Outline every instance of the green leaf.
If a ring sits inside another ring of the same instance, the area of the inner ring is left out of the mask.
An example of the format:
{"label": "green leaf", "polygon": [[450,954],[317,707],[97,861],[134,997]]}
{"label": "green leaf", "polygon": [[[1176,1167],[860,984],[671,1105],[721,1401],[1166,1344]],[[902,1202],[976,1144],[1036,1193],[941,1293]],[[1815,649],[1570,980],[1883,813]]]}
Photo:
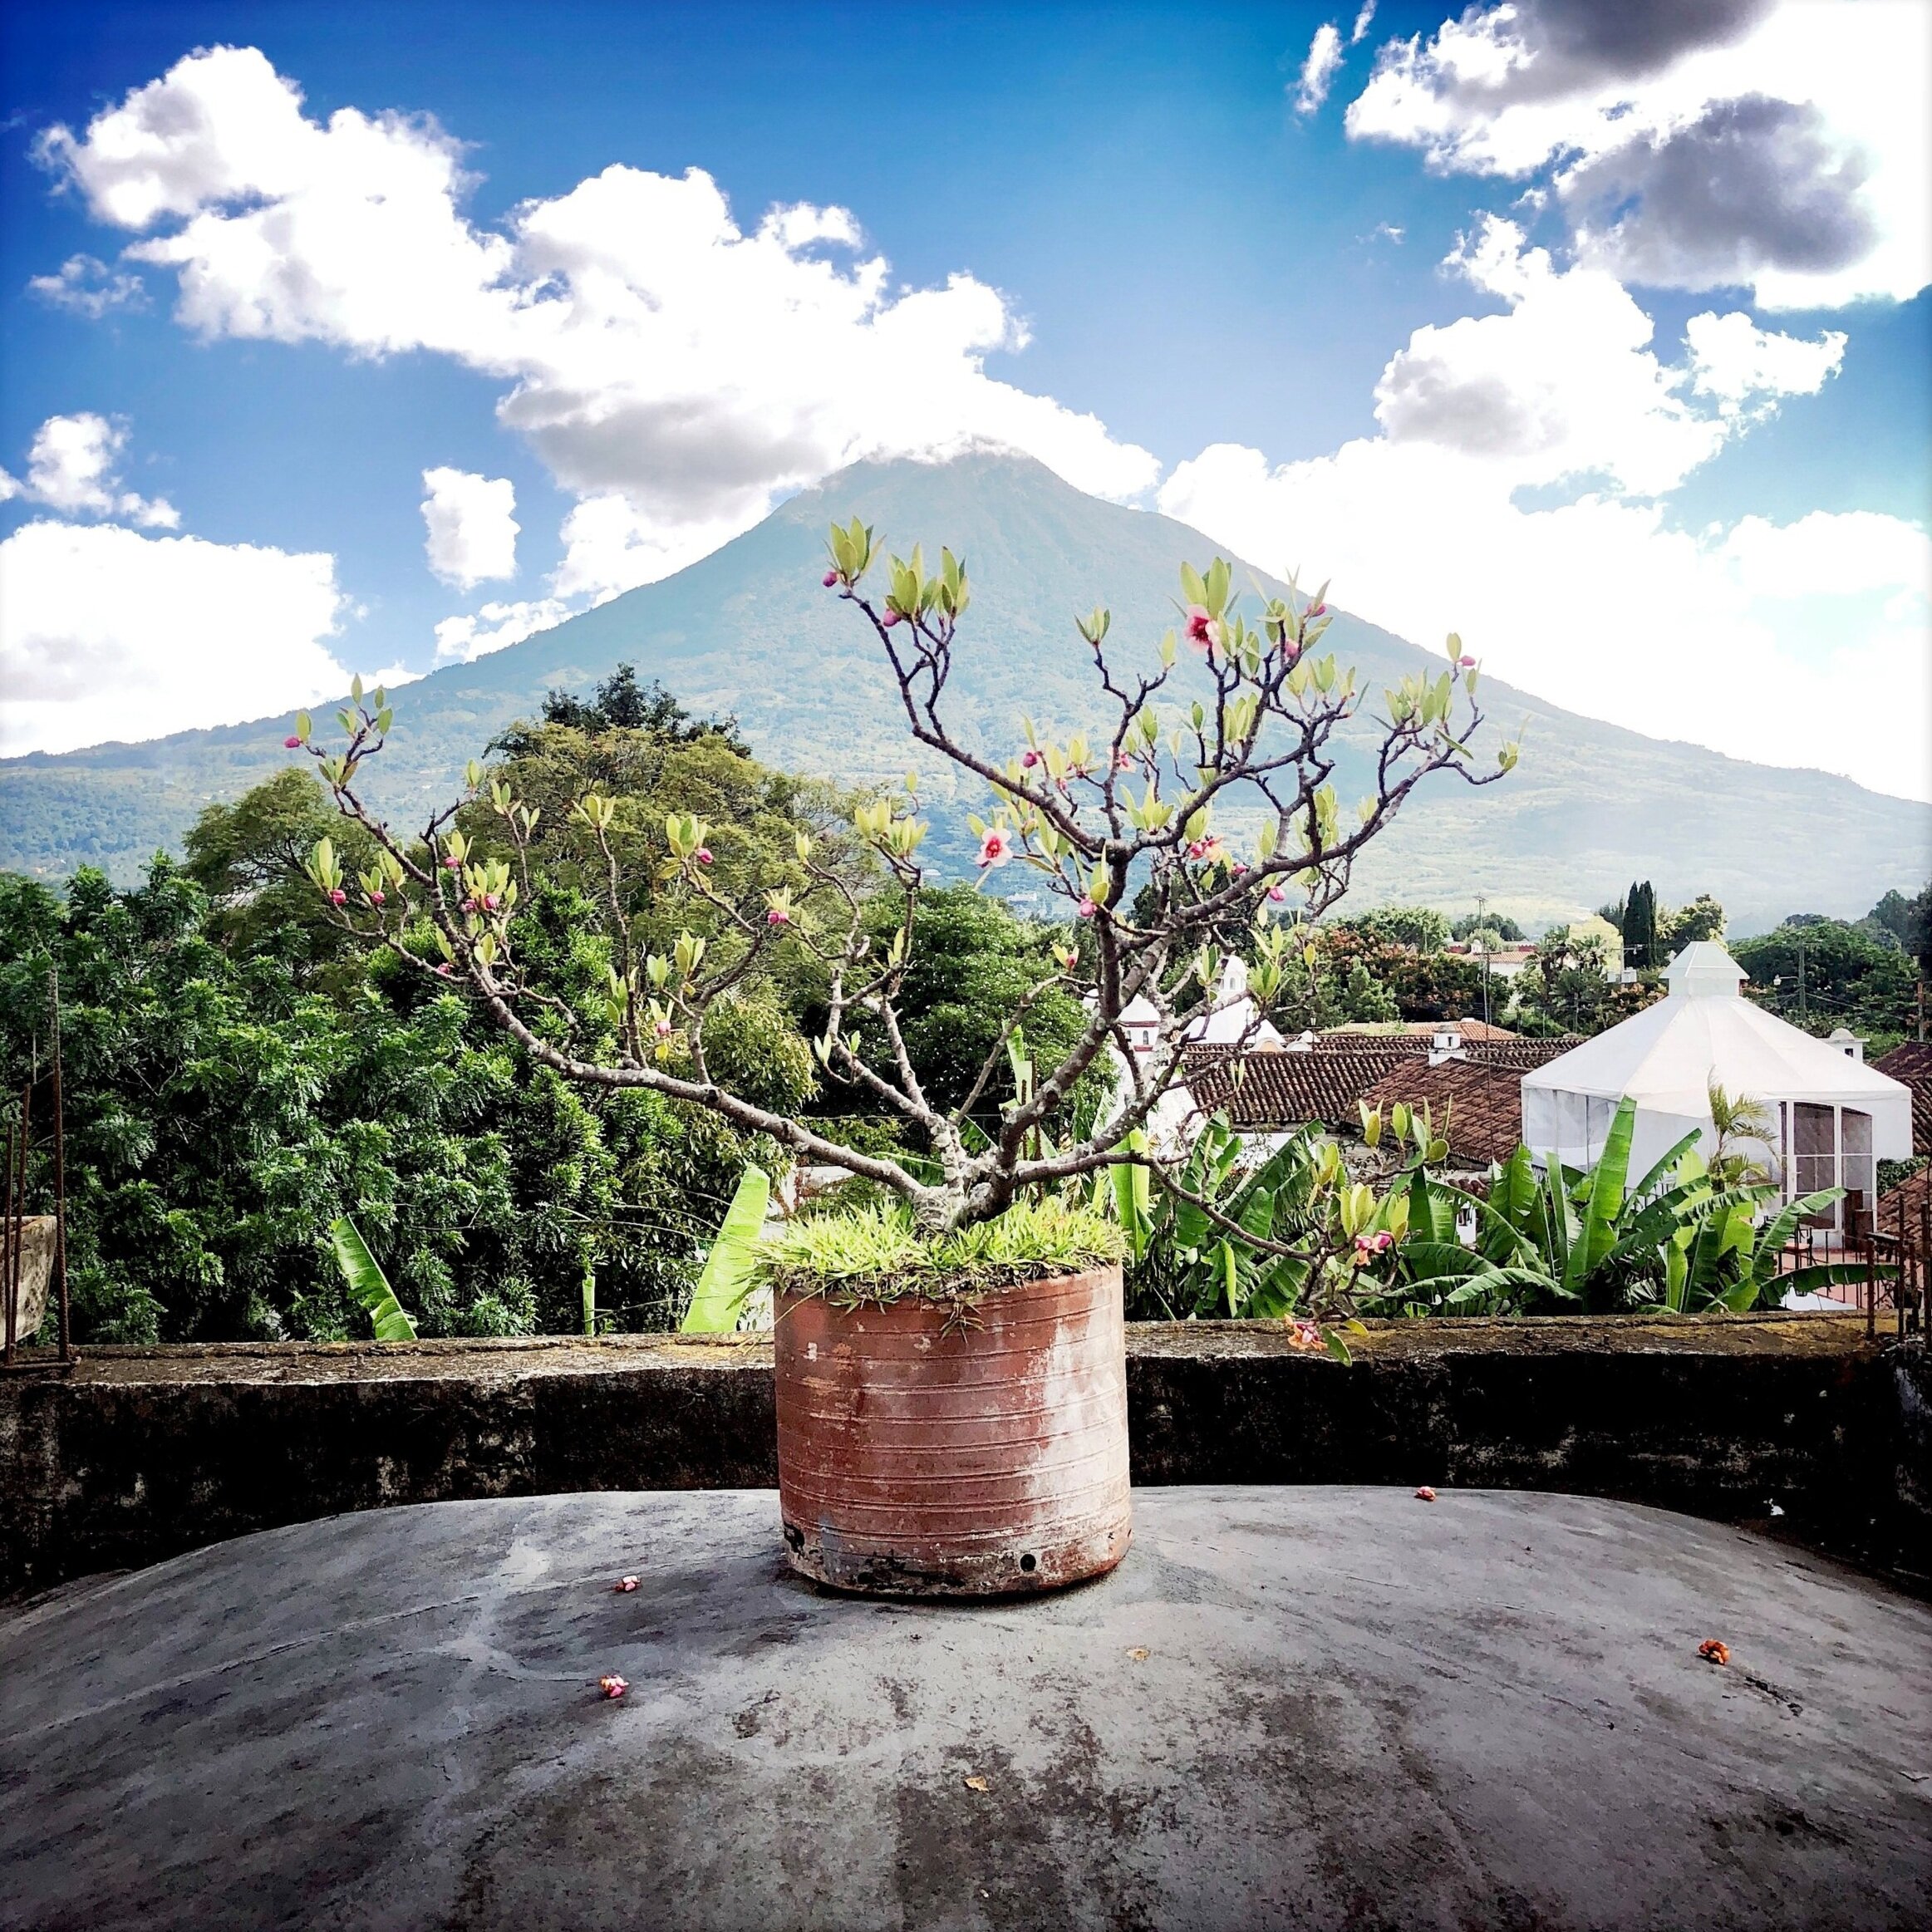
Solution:
{"label": "green leaf", "polygon": [[335,1256],[351,1293],[370,1315],[377,1341],[412,1341],[417,1339],[416,1327],[398,1301],[384,1274],[358,1231],[347,1217],[337,1218],[329,1230]]}
{"label": "green leaf", "polygon": [[769,1177],[757,1167],[746,1167],[707,1259],[681,1329],[686,1333],[730,1333],[735,1330],[741,1307],[752,1286],[755,1247],[764,1219],[769,1196]]}

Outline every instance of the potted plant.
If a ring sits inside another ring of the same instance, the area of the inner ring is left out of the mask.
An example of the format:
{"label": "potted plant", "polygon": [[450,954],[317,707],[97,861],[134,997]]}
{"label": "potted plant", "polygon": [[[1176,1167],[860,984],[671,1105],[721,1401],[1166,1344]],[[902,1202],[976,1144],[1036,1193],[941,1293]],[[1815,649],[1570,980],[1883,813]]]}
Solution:
{"label": "potted plant", "polygon": [[[338,917],[431,977],[457,982],[540,1064],[593,1088],[650,1090],[713,1112],[791,1157],[868,1182],[882,1202],[798,1225],[767,1258],[775,1287],[781,1488],[794,1563],[850,1589],[976,1593],[1050,1588],[1118,1562],[1128,1537],[1119,1233],[1101,1211],[1116,1196],[1130,1208],[1151,1167],[1209,1227],[1286,1258],[1306,1249],[1241,1227],[1161,1153],[1160,1104],[1181,1078],[1189,1025],[1217,1015],[1236,1048],[1253,1032],[1305,946],[1296,921],[1325,912],[1345,891],[1353,863],[1425,777],[1443,771],[1486,785],[1515,764],[1514,745],[1475,770],[1477,667],[1452,635],[1445,669],[1406,676],[1371,722],[1352,674],[1317,649],[1331,619],[1323,594],[1262,597],[1250,622],[1224,560],[1182,570],[1177,623],[1138,661],[1111,656],[1106,609],[1075,621],[1098,689],[1099,725],[1055,734],[1024,720],[1005,759],[971,749],[948,721],[947,688],[971,595],[965,565],[950,552],[885,558],[871,528],[833,526],[823,583],[871,632],[892,671],[912,739],[988,794],[986,812],[970,820],[981,878],[1023,866],[1065,905],[1065,932],[1050,972],[1015,1005],[963,1103],[943,1108],[922,1090],[901,1025],[897,997],[917,946],[922,823],[918,780],[859,799],[843,827],[800,833],[782,871],[730,878],[700,816],[673,813],[660,828],[628,823],[624,798],[592,786],[568,808],[578,878],[600,898],[605,941],[594,981],[545,982],[529,923],[537,810],[474,762],[464,794],[406,839],[369,809],[358,784],[394,721],[385,693],[353,687],[339,750],[316,746],[305,715],[289,745],[307,748],[371,862],[351,876],[326,839],[307,868]],[[822,1070],[896,1115],[917,1156],[858,1150],[713,1074],[706,1041],[732,1001],[804,960],[820,976],[826,1021],[814,1046]],[[990,1131],[975,1127],[974,1107],[1016,1050],[1028,1010],[1052,987],[1079,994],[1084,1018],[1070,1051],[1021,1079]],[[1346,725],[1374,788],[1347,819],[1331,785]],[[1112,1104],[1077,1122],[1072,1102],[1088,1074],[1113,1069]],[[645,885],[626,884],[617,847],[646,839],[656,861]],[[888,941],[875,942],[863,911],[881,889],[897,907]],[[1292,1311],[1298,1345],[1324,1346],[1313,1299]]]}

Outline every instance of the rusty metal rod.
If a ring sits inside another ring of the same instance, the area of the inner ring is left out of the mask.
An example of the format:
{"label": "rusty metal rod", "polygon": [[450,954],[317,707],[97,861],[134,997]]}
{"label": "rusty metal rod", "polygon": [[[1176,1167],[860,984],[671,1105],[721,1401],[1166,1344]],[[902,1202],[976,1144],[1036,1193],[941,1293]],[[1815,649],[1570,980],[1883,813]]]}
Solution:
{"label": "rusty metal rod", "polygon": [[64,1143],[64,1096],[61,1045],[61,1020],[57,970],[52,980],[53,1031],[54,1182],[56,1227],[55,1269],[57,1298],[60,1359],[65,1364],[71,1361],[70,1299],[66,1270]]}
{"label": "rusty metal rod", "polygon": [[13,1366],[15,1314],[11,1286],[13,1279],[12,1255],[16,1222],[13,1197],[14,1131],[12,1121],[7,1122],[5,1133],[3,1182],[0,1182],[0,1341],[3,1341],[3,1352],[0,1352],[0,1361],[7,1369]]}
{"label": "rusty metal rod", "polygon": [[30,1138],[32,1084],[31,1079],[22,1086],[16,1161],[17,1181],[9,1175],[9,1219],[12,1229],[11,1264],[7,1283],[6,1328],[7,1336],[6,1361],[10,1367],[18,1343],[17,1329],[24,1255],[28,1153]]}

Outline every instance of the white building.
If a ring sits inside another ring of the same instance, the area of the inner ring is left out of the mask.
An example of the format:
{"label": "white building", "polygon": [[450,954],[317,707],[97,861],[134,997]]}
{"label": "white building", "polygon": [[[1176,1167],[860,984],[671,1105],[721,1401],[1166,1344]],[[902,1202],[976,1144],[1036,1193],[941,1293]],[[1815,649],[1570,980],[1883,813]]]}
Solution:
{"label": "white building", "polygon": [[[1772,1116],[1774,1143],[1735,1146],[1777,1177],[1785,1199],[1832,1186],[1860,1193],[1867,1206],[1875,1198],[1876,1162],[1910,1158],[1912,1144],[1910,1089],[1864,1064],[1860,1044],[1849,1036],[1820,1041],[1741,996],[1745,974],[1720,944],[1702,941],[1686,946],[1669,968],[1669,996],[1523,1077],[1522,1138],[1539,1162],[1553,1152],[1564,1164],[1585,1168],[1598,1158],[1620,1099],[1629,1096],[1638,1104],[1631,1158],[1633,1182],[1684,1134],[1698,1129],[1707,1158],[1716,1150],[1708,1094],[1714,1083],[1733,1098],[1759,1101]],[[1830,1217],[1832,1226],[1843,1226],[1842,1202]]]}

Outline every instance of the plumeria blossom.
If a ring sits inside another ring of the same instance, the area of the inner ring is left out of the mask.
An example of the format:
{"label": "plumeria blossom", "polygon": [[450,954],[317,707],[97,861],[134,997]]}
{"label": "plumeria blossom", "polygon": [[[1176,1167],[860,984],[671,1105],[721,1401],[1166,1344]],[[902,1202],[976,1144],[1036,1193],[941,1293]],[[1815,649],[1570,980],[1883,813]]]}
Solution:
{"label": "plumeria blossom", "polygon": [[1437,1493],[1432,1486],[1423,1485],[1418,1487],[1414,1493],[1416,1499],[1432,1503],[1437,1500]]}
{"label": "plumeria blossom", "polygon": [[628,1682],[619,1674],[608,1674],[601,1677],[598,1682],[601,1693],[606,1699],[613,1700],[622,1698],[629,1689]]}
{"label": "plumeria blossom", "polygon": [[1039,766],[1042,761],[1040,753],[1035,749],[1030,747],[1021,754],[1020,763],[1022,767],[1030,769]]}
{"label": "plumeria blossom", "polygon": [[1201,648],[1212,650],[1221,640],[1221,626],[1204,607],[1192,604],[1187,607],[1184,624],[1184,632],[1189,642]]}
{"label": "plumeria blossom", "polygon": [[1287,1322],[1285,1333],[1289,1345],[1299,1350],[1312,1352],[1325,1351],[1326,1346],[1318,1324],[1310,1320],[1293,1319]]}
{"label": "plumeria blossom", "polygon": [[822,579],[822,583],[824,587],[832,587],[836,586],[839,580],[836,569],[827,570]]}
{"label": "plumeria blossom", "polygon": [[640,1586],[640,1579],[635,1576],[626,1576],[618,1580],[612,1587],[616,1593],[634,1593]]}
{"label": "plumeria blossom", "polygon": [[299,735],[291,735],[284,739],[284,748],[292,750],[299,749],[302,744],[302,740]]}
{"label": "plumeria blossom", "polygon": [[996,868],[1007,863],[1012,856],[1012,838],[1005,827],[996,825],[989,828],[983,836],[976,863],[981,871]]}
{"label": "plumeria blossom", "polygon": [[1090,919],[1095,917],[1099,910],[1098,903],[1090,897],[1083,897],[1078,903],[1078,916],[1084,919]]}

